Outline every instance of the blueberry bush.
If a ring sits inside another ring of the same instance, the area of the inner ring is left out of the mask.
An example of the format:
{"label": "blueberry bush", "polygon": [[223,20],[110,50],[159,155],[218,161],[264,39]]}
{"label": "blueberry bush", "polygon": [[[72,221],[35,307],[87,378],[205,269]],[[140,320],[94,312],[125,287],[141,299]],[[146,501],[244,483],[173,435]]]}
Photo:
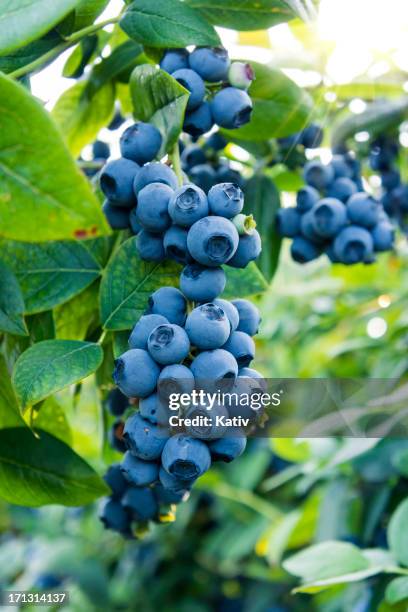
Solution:
{"label": "blueberry bush", "polygon": [[[186,427],[169,431],[170,395],[219,390],[258,393],[266,389],[266,379],[390,379],[401,382],[395,396],[376,398],[394,405],[407,399],[406,237],[408,208],[407,127],[408,104],[402,75],[396,69],[374,87],[363,78],[332,87],[323,51],[320,58],[314,41],[318,3],[307,0],[126,0],[62,0],[52,3],[41,0],[0,0],[0,590],[69,590],[68,610],[143,610],[268,612],[314,610],[323,612],[407,610],[408,598],[408,444],[405,432],[395,437],[294,438],[290,430],[275,430],[273,437],[254,436],[265,416],[237,403],[216,405],[215,412],[231,420],[244,414],[248,426],[234,425],[232,436],[192,418],[206,416],[205,400],[175,413],[186,417]],[[273,40],[273,32],[289,32],[303,52],[302,59],[284,58]],[[53,101],[51,70],[57,65],[64,79],[65,90]],[[253,50],[264,47],[268,31],[275,58],[262,62]],[[288,427],[302,417],[302,403],[290,406]],[[47,100],[38,95],[38,82],[47,77]],[[311,84],[298,75],[313,70],[320,77]]]}

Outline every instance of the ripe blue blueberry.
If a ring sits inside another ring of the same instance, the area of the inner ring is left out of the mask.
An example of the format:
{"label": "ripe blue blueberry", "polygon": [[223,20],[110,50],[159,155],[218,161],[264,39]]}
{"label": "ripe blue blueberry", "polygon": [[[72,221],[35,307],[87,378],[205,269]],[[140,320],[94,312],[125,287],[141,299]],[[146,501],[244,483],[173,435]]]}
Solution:
{"label": "ripe blue blueberry", "polygon": [[145,486],[153,483],[157,481],[159,473],[159,467],[158,463],[150,461],[145,461],[134,456],[128,451],[125,455],[120,465],[122,473],[127,481],[136,486]]}
{"label": "ripe blue blueberry", "polygon": [[140,122],[134,124],[126,129],[123,133],[120,139],[120,148],[122,156],[135,162],[142,165],[153,160],[159,152],[162,142],[162,137],[159,131],[153,124]]}
{"label": "ripe blue blueberry", "polygon": [[124,422],[120,420],[116,420],[108,431],[108,440],[109,444],[112,448],[118,452],[122,453],[126,452],[127,448],[123,436],[124,426]]}
{"label": "ripe blue blueberry", "polygon": [[147,487],[137,487],[129,486],[121,502],[124,509],[131,515],[134,520],[141,521],[147,521],[155,518],[159,509],[157,501],[151,488]]}
{"label": "ripe blue blueberry", "polygon": [[113,374],[113,378],[115,383],[124,394],[129,397],[146,397],[154,391],[160,371],[159,367],[151,357],[147,351],[140,349],[130,349],[121,355],[115,362],[115,368]]}
{"label": "ripe blue blueberry", "polygon": [[195,479],[186,479],[180,478],[171,474],[162,466],[160,466],[159,475],[160,482],[165,490],[183,496],[187,493],[191,487],[193,483],[191,482]]}
{"label": "ripe blue blueberry", "polygon": [[381,178],[382,186],[385,190],[390,191],[396,188],[400,185],[401,181],[401,176],[399,171],[395,169],[390,169],[388,170],[384,170],[381,174]]}
{"label": "ripe blue blueberry", "polygon": [[256,229],[249,234],[246,234],[239,236],[239,242],[235,253],[232,258],[228,260],[228,265],[237,268],[244,268],[252,261],[256,260],[260,255],[262,248],[261,237]]}
{"label": "ripe blue blueberry", "polygon": [[255,77],[255,75],[252,67],[249,63],[239,62],[233,62],[230,67],[228,73],[228,80],[231,86],[240,89],[247,90],[250,86]]}
{"label": "ripe blue blueberry", "polygon": [[323,190],[327,188],[332,182],[334,178],[334,170],[332,165],[326,165],[318,160],[312,160],[305,164],[303,173],[304,177],[306,183],[312,186],[318,190]]}
{"label": "ripe blue blueberry", "polygon": [[313,187],[307,185],[299,190],[297,194],[297,207],[298,211],[302,214],[306,212],[312,208],[316,204],[320,198],[319,192]]}
{"label": "ripe blue blueberry", "polygon": [[313,243],[317,245],[323,244],[325,240],[321,235],[316,232],[315,225],[314,212],[313,214],[314,208],[305,213],[301,217],[301,232],[302,236]]}
{"label": "ripe blue blueberry", "polygon": [[238,299],[231,301],[238,311],[239,317],[239,323],[236,329],[252,336],[256,335],[258,332],[261,319],[259,311],[254,304],[248,300],[242,299]]}
{"label": "ripe blue blueberry", "polygon": [[199,74],[205,81],[213,82],[226,80],[230,63],[227,50],[221,47],[198,47],[192,51],[189,57],[189,64],[192,70]]}
{"label": "ripe blue blueberry", "polygon": [[238,185],[241,189],[245,186],[245,181],[238,171],[232,168],[226,163],[220,163],[217,168],[215,178],[214,184],[225,183],[232,183]]}
{"label": "ripe blue blueberry", "polygon": [[319,257],[322,252],[320,247],[313,242],[302,236],[296,236],[291,245],[291,253],[292,257],[296,262],[304,264],[313,260]]}
{"label": "ripe blue blueberry", "polygon": [[160,314],[166,318],[171,323],[183,326],[185,322],[187,305],[186,299],[181,291],[173,287],[161,287],[150,296],[148,301],[149,307],[149,312],[152,314]]}
{"label": "ripe blue blueberry", "polygon": [[196,138],[211,130],[213,123],[213,119],[210,104],[204,101],[196,108],[186,113],[183,125],[183,130],[194,138]]}
{"label": "ripe blue blueberry", "polygon": [[218,132],[214,132],[216,133],[211,134],[208,138],[204,144],[204,149],[208,150],[219,151],[223,150],[228,144],[225,138]]}
{"label": "ripe blue blueberry", "polygon": [[219,439],[213,440],[209,443],[209,448],[211,455],[213,461],[223,461],[228,463],[239,457],[245,450],[247,441],[245,436],[242,431],[237,431],[237,436],[233,437],[230,433]]}
{"label": "ripe blue blueberry", "polygon": [[189,54],[187,50],[183,48],[184,49],[171,49],[166,52],[160,62],[161,69],[171,74],[178,70],[188,68],[188,60]]}
{"label": "ripe blue blueberry", "polygon": [[249,122],[253,108],[252,101],[248,94],[244,91],[233,87],[228,87],[216,93],[211,103],[212,114],[215,122],[220,126],[229,129],[236,129]]}
{"label": "ripe blue blueberry", "polygon": [[205,302],[213,300],[219,296],[224,291],[226,283],[226,278],[224,270],[220,267],[212,268],[207,268],[198,264],[188,264],[183,270],[180,276],[180,287],[187,299],[198,302]]}
{"label": "ripe blue blueberry", "polygon": [[204,403],[197,406],[190,406],[185,413],[185,417],[188,422],[185,427],[187,434],[195,438],[207,441],[213,440],[222,437],[226,432],[226,426],[223,420],[229,418],[228,410],[223,404],[215,402],[212,406]]}
{"label": "ripe blue blueberry", "polygon": [[181,161],[184,169],[187,170],[191,168],[200,164],[205,164],[207,160],[205,153],[202,147],[195,144],[193,144],[186,147],[183,151],[181,155]]}
{"label": "ripe blue blueberry", "polygon": [[193,374],[189,368],[180,364],[174,364],[164,367],[159,376],[157,384],[158,389],[158,393],[162,398],[167,400],[171,394],[191,393],[194,388],[195,383]]}
{"label": "ripe blue blueberry", "polygon": [[341,177],[334,180],[332,184],[329,187],[328,192],[328,196],[339,200],[345,203],[351,196],[357,192],[357,186],[354,181],[345,177]]}
{"label": "ripe blue blueberry", "polygon": [[183,227],[191,227],[195,222],[204,217],[208,214],[208,206],[207,197],[202,189],[192,184],[187,184],[175,190],[169,202],[168,209],[169,214],[174,223]]}
{"label": "ripe blue blueberry", "polygon": [[93,143],[92,148],[92,153],[94,160],[98,159],[105,160],[109,158],[110,154],[110,149],[109,145],[105,142],[98,140],[97,140]]}
{"label": "ripe blue blueberry", "polygon": [[[185,501],[188,497],[189,492],[186,490],[180,493],[173,492],[167,489],[160,482],[155,484],[153,488],[153,492],[159,504],[167,505],[178,504],[183,501]],[[168,475],[171,479],[170,475]]]}
{"label": "ripe blue blueberry", "polygon": [[147,341],[150,334],[158,325],[168,323],[168,320],[164,316],[157,314],[148,314],[141,317],[134,327],[129,338],[129,346],[132,350],[137,348],[147,350]]}
{"label": "ripe blue blueberry", "polygon": [[175,190],[178,186],[178,180],[176,175],[172,169],[168,166],[159,162],[150,162],[141,168],[137,173],[134,179],[133,187],[136,195],[147,185],[151,183],[163,183]]}
{"label": "ripe blue blueberry", "polygon": [[130,224],[130,220],[129,209],[125,207],[120,207],[116,205],[108,200],[105,201],[102,207],[102,210],[105,216],[110,227],[115,230],[128,229]]}
{"label": "ripe blue blueberry", "polygon": [[124,534],[129,532],[130,526],[130,517],[119,501],[107,498],[109,499],[102,501],[99,511],[99,517],[105,528],[114,530]]}
{"label": "ripe blue blueberry", "polygon": [[211,462],[210,453],[206,444],[196,439],[182,435],[174,435],[167,441],[162,454],[162,463],[165,470],[171,475],[181,480],[189,481],[194,480],[200,476],[210,468]]}
{"label": "ripe blue blueberry", "polygon": [[[142,398],[139,402],[139,412],[142,417],[154,425],[159,425],[163,427],[167,427],[169,423],[169,411],[168,407],[160,398],[157,393],[154,393],[146,398]],[[160,382],[160,378],[159,376],[158,386]]]}
{"label": "ripe blue blueberry", "polygon": [[194,110],[203,102],[205,94],[205,85],[203,79],[194,71],[190,69],[180,69],[171,74],[182,86],[190,92],[190,95],[187,104],[187,110]]}
{"label": "ripe blue blueberry", "polygon": [[373,239],[369,231],[365,228],[354,225],[350,225],[342,230],[335,239],[334,244],[334,253],[341,262],[349,265],[361,262],[369,262],[373,255],[374,244],[373,243]]}
{"label": "ripe blue blueberry", "polygon": [[241,331],[233,331],[229,337],[226,343],[224,344],[223,349],[231,353],[235,358],[239,368],[248,367],[255,355],[255,345],[251,336]]}
{"label": "ripe blue blueberry", "polygon": [[133,234],[136,235],[142,230],[142,228],[138,222],[137,220],[136,213],[136,207],[132,208],[129,214],[129,222],[130,228]]}
{"label": "ripe blue blueberry", "polygon": [[350,221],[354,224],[360,225],[364,227],[370,228],[376,225],[379,220],[380,207],[378,202],[371,196],[363,192],[358,192],[349,199],[347,203],[347,214]]}
{"label": "ripe blue blueberry", "polygon": [[185,328],[191,343],[201,350],[206,350],[220,348],[225,344],[230,334],[230,322],[224,310],[219,306],[213,303],[207,303],[195,308],[187,317]]}
{"label": "ripe blue blueberry", "polygon": [[190,344],[188,336],[185,330],[181,327],[177,325],[168,323],[160,325],[153,330],[150,335],[148,341],[148,350],[153,359],[158,363],[164,365],[176,364],[182,362],[188,355],[190,348]]}
{"label": "ripe blue blueberry", "polygon": [[219,266],[230,260],[236,252],[240,238],[234,225],[227,218],[216,216],[209,216],[199,220],[190,228],[187,239],[187,244],[192,257],[198,262],[203,265],[211,267]]}
{"label": "ripe blue blueberry", "polygon": [[371,231],[372,236],[374,245],[374,250],[377,252],[381,252],[391,250],[393,246],[395,235],[395,231],[391,223],[385,220],[386,221],[380,221]]}
{"label": "ripe blue blueberry", "polygon": [[253,390],[255,390],[259,392],[264,393],[268,390],[268,386],[267,382],[261,373],[254,369],[247,367],[239,369],[238,376],[238,380],[244,378],[249,378],[251,382],[249,386]]}
{"label": "ripe blue blueberry", "polygon": [[214,300],[213,299],[213,303],[223,309],[229,321],[230,325],[230,330],[234,331],[238,328],[240,318],[239,313],[237,307],[233,303],[229,301],[224,299],[219,298]]}
{"label": "ripe blue blueberry", "polygon": [[281,208],[277,211],[276,218],[276,222],[277,230],[280,235],[284,237],[294,237],[300,233],[300,225],[301,215],[295,207],[289,207],[287,208]]}
{"label": "ripe blue blueberry", "polygon": [[300,139],[301,144],[307,149],[311,149],[319,147],[322,143],[324,134],[322,129],[319,125],[315,124],[311,124],[301,132]]}
{"label": "ripe blue blueberry", "polygon": [[207,193],[212,186],[217,182],[216,174],[213,168],[209,164],[205,163],[206,164],[200,164],[194,167],[189,170],[189,176],[191,181],[202,189]]}
{"label": "ripe blue blueberry", "polygon": [[211,188],[208,193],[208,203],[211,214],[223,217],[230,218],[234,217],[242,211],[244,203],[244,194],[238,185],[231,183],[219,183]]}
{"label": "ripe blue blueberry", "polygon": [[100,180],[100,185],[101,189],[105,195],[110,201],[124,207],[130,208],[134,207],[136,202],[133,190],[133,183],[140,170],[140,166],[131,160],[122,158],[108,162],[101,171]]}
{"label": "ripe blue blueberry", "polygon": [[334,155],[330,163],[330,164],[334,171],[334,178],[346,178],[353,179],[353,171],[349,164],[343,155],[337,154],[339,155]]}
{"label": "ripe blue blueberry", "polygon": [[144,229],[143,229],[136,235],[136,244],[137,250],[141,258],[146,261],[161,262],[165,257],[162,235],[150,232]]}
{"label": "ripe blue blueberry", "polygon": [[238,365],[234,356],[229,352],[224,349],[214,349],[216,350],[204,351],[198,354],[191,364],[191,370],[198,385],[205,390],[210,392],[218,389],[229,390],[233,385],[238,373]]}
{"label": "ripe blue blueberry", "polygon": [[154,460],[160,458],[166,439],[166,435],[164,430],[146,420],[138,413],[127,419],[123,433],[123,437],[127,448],[135,457],[148,461]]}
{"label": "ripe blue blueberry", "polygon": [[163,244],[166,258],[171,259],[179,263],[184,264],[194,262],[189,252],[187,245],[187,239],[188,231],[187,229],[173,224],[165,233],[163,239]]}
{"label": "ripe blue blueberry", "polygon": [[106,399],[106,404],[109,411],[112,415],[117,416],[122,416],[126,410],[129,406],[129,399],[116,388],[110,391]]}
{"label": "ripe blue blueberry", "polygon": [[307,214],[310,215],[312,227],[315,233],[322,238],[333,238],[347,223],[347,215],[345,205],[339,200],[332,198],[324,198],[317,203]]}
{"label": "ripe blue blueberry", "polygon": [[111,490],[113,499],[120,499],[125,491],[128,485],[123,475],[119,464],[112,464],[108,469],[104,477],[105,482]]}
{"label": "ripe blue blueberry", "polygon": [[173,190],[168,185],[160,183],[150,183],[141,190],[138,195],[138,202],[136,210],[136,218],[140,226],[146,230],[153,233],[162,233],[170,226],[171,220],[168,211],[169,202],[173,194]]}

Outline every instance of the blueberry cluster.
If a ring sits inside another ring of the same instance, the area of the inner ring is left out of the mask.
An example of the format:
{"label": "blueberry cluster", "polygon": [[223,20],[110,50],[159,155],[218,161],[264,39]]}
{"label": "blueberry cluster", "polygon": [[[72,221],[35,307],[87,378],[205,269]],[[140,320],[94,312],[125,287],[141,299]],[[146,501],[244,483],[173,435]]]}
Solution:
{"label": "blueberry cluster", "polygon": [[381,200],[386,212],[400,223],[402,227],[405,225],[404,218],[408,213],[408,185],[402,183],[400,173],[397,166],[397,160],[399,153],[399,143],[396,136],[385,134],[376,138],[371,144],[369,158],[369,162],[372,169],[380,174],[383,193]]}
{"label": "blueberry cluster", "polygon": [[301,131],[290,136],[277,139],[277,150],[271,165],[280,163],[286,165],[289,169],[294,170],[302,167],[306,164],[307,160],[305,152],[308,149],[314,149],[319,147],[322,143],[324,134],[321,126],[315,123],[311,123]]}
{"label": "blueberry cluster", "polygon": [[252,101],[246,91],[254,78],[253,70],[250,65],[240,62],[230,62],[227,51],[221,47],[196,47],[191,53],[185,49],[171,49],[165,53],[160,63],[160,67],[171,75],[184,87],[190,92],[183,128],[185,132],[194,137],[198,137],[207,132],[216,124],[227,129],[236,129],[249,122],[252,110]]}
{"label": "blueberry cluster", "polygon": [[[250,367],[255,351],[253,337],[257,332],[260,321],[259,312],[253,304],[241,298],[231,302],[218,297],[222,290],[222,284],[213,283],[208,285],[203,299],[201,288],[193,306],[189,308],[185,293],[174,287],[161,287],[150,296],[146,313],[137,322],[129,337],[129,349],[115,361],[114,380],[118,388],[109,395],[110,413],[121,417],[130,407],[129,401],[138,403],[138,411],[132,410],[126,421],[120,419],[114,427],[111,441],[116,449],[125,453],[122,462],[110,467],[105,478],[113,494],[101,504],[100,517],[106,527],[130,536],[135,532],[135,524],[145,523],[150,520],[162,522],[170,519],[174,512],[174,505],[187,498],[196,479],[206,472],[214,461],[230,462],[242,454],[246,445],[246,430],[236,426],[227,428],[216,423],[217,417],[229,418],[246,416],[252,425],[257,421],[258,413],[239,401],[242,393],[257,393],[264,388],[264,382],[258,372]],[[200,389],[210,394],[222,390],[236,397],[227,406],[221,402],[212,406],[210,413],[205,397],[197,403],[187,402],[175,412],[169,409],[172,394],[193,396],[193,392]],[[171,413],[184,416],[184,424],[180,431],[168,428]],[[210,415],[210,422],[199,420]],[[193,276],[187,283],[196,282]]]}
{"label": "blueberry cluster", "polygon": [[334,155],[329,165],[317,160],[309,161],[304,168],[304,177],[306,184],[297,194],[297,203],[295,207],[283,208],[278,211],[276,220],[278,232],[285,237],[292,238],[291,253],[294,260],[300,263],[306,263],[325,253],[333,263],[354,264],[361,262],[367,264],[375,261],[375,253],[392,249],[394,238],[394,229],[381,203],[364,191],[358,161],[349,153]]}

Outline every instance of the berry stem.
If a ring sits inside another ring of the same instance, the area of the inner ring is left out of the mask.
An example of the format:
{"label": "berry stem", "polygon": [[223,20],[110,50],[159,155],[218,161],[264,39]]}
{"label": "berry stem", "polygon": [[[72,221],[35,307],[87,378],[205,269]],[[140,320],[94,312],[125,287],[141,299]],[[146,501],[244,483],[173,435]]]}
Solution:
{"label": "berry stem", "polygon": [[183,175],[181,165],[180,152],[178,143],[177,141],[175,145],[174,145],[172,153],[170,157],[171,157],[172,165],[173,165],[173,169],[178,179],[179,185],[182,186],[183,184]]}

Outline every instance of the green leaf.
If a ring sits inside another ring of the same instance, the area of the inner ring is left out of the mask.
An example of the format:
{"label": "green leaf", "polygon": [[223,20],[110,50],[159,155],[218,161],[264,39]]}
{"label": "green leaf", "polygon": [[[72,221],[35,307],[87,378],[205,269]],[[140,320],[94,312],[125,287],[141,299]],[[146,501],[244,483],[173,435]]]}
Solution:
{"label": "green leaf", "polygon": [[247,31],[265,29],[270,27],[293,19],[296,15],[289,5],[285,0],[187,0],[187,4],[196,9],[212,24],[241,31]]}
{"label": "green leaf", "polygon": [[406,498],[397,508],[392,515],[387,530],[387,537],[390,549],[399,563],[408,566],[408,532],[407,528],[408,522],[408,498]]}
{"label": "green leaf", "polygon": [[196,11],[178,0],[156,0],[152,2],[148,0],[137,0],[129,6],[120,22],[121,27],[129,37],[141,43],[151,47],[170,48],[184,47],[190,45],[220,45],[220,40],[214,28]]}
{"label": "green leaf", "polygon": [[264,277],[255,263],[251,262],[245,269],[237,269],[227,266],[224,267],[227,279],[226,287],[222,297],[228,299],[233,299],[241,297],[246,297],[258,294],[263,292],[268,288],[268,284]]}
{"label": "green leaf", "polygon": [[44,36],[13,52],[0,56],[0,71],[6,73],[6,74],[18,69],[34,61],[55,47],[62,42],[62,39],[56,31],[53,30]]}
{"label": "green leaf", "polygon": [[396,453],[392,455],[391,460],[392,465],[396,468],[401,475],[408,478],[408,449],[399,449]]}
{"label": "green leaf", "polygon": [[77,382],[88,376],[98,368],[103,359],[103,352],[99,344],[70,340],[47,340],[36,344],[23,353],[16,362],[13,373],[13,383],[20,401],[24,408],[29,405],[33,405],[57,391]]}
{"label": "green leaf", "polygon": [[364,570],[355,571],[350,573],[344,574],[330,578],[314,581],[311,583],[302,585],[294,589],[292,593],[300,593],[315,594],[332,587],[340,585],[363,581],[376,575],[377,575],[383,571],[382,567],[371,567]]}
{"label": "green leaf", "polygon": [[49,2],[49,0],[12,0],[0,0],[0,53],[3,54],[17,49],[40,37],[48,31],[68,14],[78,4],[80,0],[58,0],[58,2]]}
{"label": "green leaf", "polygon": [[247,183],[245,189],[245,204],[244,213],[253,215],[262,239],[262,252],[256,263],[264,275],[269,281],[273,278],[278,264],[281,244],[282,241],[275,228],[275,221],[276,213],[280,206],[280,202],[279,193],[271,179],[263,175],[254,175]]}
{"label": "green leaf", "polygon": [[261,141],[274,137],[283,137],[299,131],[308,123],[312,106],[312,101],[308,93],[300,88],[280,71],[254,62],[250,62],[255,72],[256,78],[250,87],[248,92],[252,99],[254,106],[250,122],[237,130],[222,130],[228,137],[246,140]]}
{"label": "green leaf", "polygon": [[81,340],[85,339],[87,332],[91,325],[96,326],[99,314],[98,309],[98,284],[94,283],[84,291],[67,302],[55,309],[54,314],[56,329],[56,336],[60,339],[72,339]]}
{"label": "green leaf", "polygon": [[7,502],[24,506],[36,507],[48,504],[59,504],[67,506],[77,506],[87,504],[108,493],[108,489],[104,482],[90,466],[67,445],[45,431],[39,431],[39,438],[35,437],[29,429],[19,428],[9,428],[0,431],[0,496]]}
{"label": "green leaf", "polygon": [[0,353],[0,378],[1,382],[0,389],[0,430],[8,427],[25,426],[11,381],[4,357]]}
{"label": "green leaf", "polygon": [[92,192],[89,184],[68,153],[64,145],[60,134],[41,104],[31,96],[25,88],[3,75],[0,75],[0,236],[21,241],[36,242],[91,236],[109,233],[109,229],[96,197]]}
{"label": "green leaf", "polygon": [[80,78],[83,74],[88,63],[94,55],[98,45],[98,38],[97,34],[92,36],[88,36],[81,40],[80,44],[76,46],[71,54],[68,58],[64,66],[62,76],[69,78]]}
{"label": "green leaf", "polygon": [[153,123],[160,131],[163,137],[162,152],[169,152],[177,141],[182,129],[185,111],[190,93],[166,72],[154,66],[147,64],[135,68],[131,76],[130,85],[135,117],[143,121]]}
{"label": "green leaf", "polygon": [[24,302],[21,290],[17,280],[12,271],[0,259],[0,330],[11,334],[24,336],[28,334],[23,315],[24,311]]}
{"label": "green leaf", "polygon": [[95,92],[91,99],[84,94],[87,86],[87,81],[81,81],[63,93],[52,110],[52,115],[64,136],[69,149],[73,156],[77,157],[84,146],[94,141],[100,129],[110,123],[114,110],[114,86],[112,82],[108,82]]}
{"label": "green leaf", "polygon": [[84,28],[94,23],[97,17],[101,14],[108,4],[110,0],[79,0],[79,4],[77,1],[77,7],[65,18],[63,22],[59,24],[57,29],[63,36],[67,36],[73,32]]}
{"label": "green leaf", "polygon": [[174,263],[167,262],[159,264],[141,260],[137,253],[136,244],[136,238],[132,237],[122,244],[110,261],[103,275],[100,292],[100,305],[102,322],[105,329],[112,330],[122,330],[131,329],[146,309],[149,295],[161,286],[177,284],[180,271],[180,266]]}
{"label": "green leaf", "polygon": [[333,126],[332,137],[333,147],[344,142],[355,134],[364,131],[368,131],[372,137],[380,133],[385,132],[391,128],[399,125],[408,115],[408,98],[405,97],[397,101],[383,100],[377,100],[369,105],[363,113],[350,115],[338,122]]}
{"label": "green leaf", "polygon": [[26,313],[34,313],[48,310],[65,302],[80,292],[93,282],[101,274],[101,267],[87,248],[88,240],[82,243],[73,241],[41,243],[37,244],[0,240],[1,259],[12,269],[18,280],[24,297]]}
{"label": "green leaf", "polygon": [[399,577],[392,580],[387,586],[385,594],[386,600],[389,604],[393,605],[408,598],[408,577]]}
{"label": "green leaf", "polygon": [[72,443],[72,433],[64,410],[54,397],[49,397],[41,404],[39,410],[33,410],[31,424],[33,429],[46,431],[71,447]]}

